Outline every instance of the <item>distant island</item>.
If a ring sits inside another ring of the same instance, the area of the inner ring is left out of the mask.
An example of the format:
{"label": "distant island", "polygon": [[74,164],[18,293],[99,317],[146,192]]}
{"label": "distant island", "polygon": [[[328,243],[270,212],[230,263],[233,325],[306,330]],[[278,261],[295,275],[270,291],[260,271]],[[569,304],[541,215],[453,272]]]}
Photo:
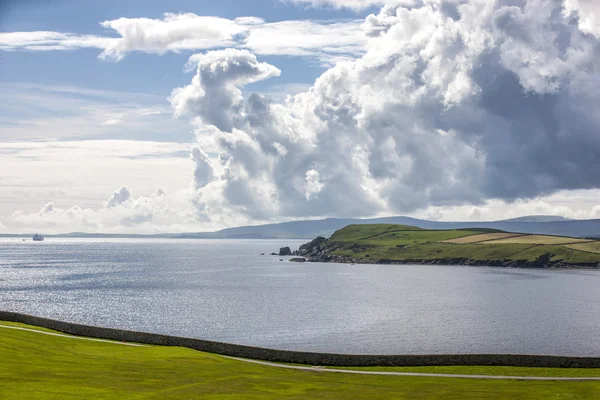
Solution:
{"label": "distant island", "polygon": [[589,239],[560,236],[515,233],[483,228],[465,229],[434,230],[405,225],[385,224],[371,224],[369,225],[349,225],[335,232],[329,239],[319,237],[303,245],[296,251],[290,252],[288,247],[280,249],[280,255],[291,255],[300,256],[293,261],[384,264],[427,264],[513,267],[528,268],[600,268],[600,241]]}

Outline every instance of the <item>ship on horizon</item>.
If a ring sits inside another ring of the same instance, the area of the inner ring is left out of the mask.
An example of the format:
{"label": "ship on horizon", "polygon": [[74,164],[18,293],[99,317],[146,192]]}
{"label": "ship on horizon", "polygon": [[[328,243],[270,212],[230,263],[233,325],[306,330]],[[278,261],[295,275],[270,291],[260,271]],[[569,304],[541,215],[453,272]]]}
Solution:
{"label": "ship on horizon", "polygon": [[36,233],[36,234],[33,235],[33,241],[44,241],[44,237],[41,235]]}

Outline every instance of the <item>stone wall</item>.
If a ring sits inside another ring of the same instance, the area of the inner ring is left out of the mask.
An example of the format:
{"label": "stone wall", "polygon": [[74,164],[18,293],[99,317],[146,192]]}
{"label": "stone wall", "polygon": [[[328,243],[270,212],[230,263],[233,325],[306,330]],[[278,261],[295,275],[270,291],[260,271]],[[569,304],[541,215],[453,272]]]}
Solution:
{"label": "stone wall", "polygon": [[50,329],[74,335],[155,345],[185,347],[201,351],[236,357],[278,362],[326,366],[428,366],[471,365],[582,368],[600,368],[600,357],[574,357],[531,355],[504,355],[500,354],[460,355],[357,355],[318,353],[278,350],[195,339],[156,334],[90,326],[72,323],[12,312],[0,311],[0,321],[18,322]]}

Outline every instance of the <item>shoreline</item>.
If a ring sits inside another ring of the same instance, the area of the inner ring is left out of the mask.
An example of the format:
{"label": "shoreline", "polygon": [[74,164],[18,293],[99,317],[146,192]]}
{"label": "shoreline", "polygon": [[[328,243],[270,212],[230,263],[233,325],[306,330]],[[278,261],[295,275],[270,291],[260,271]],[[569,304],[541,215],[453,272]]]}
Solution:
{"label": "shoreline", "polygon": [[531,269],[551,270],[549,269],[564,270],[600,270],[600,263],[578,264],[566,263],[561,261],[547,264],[540,264],[535,261],[519,260],[478,260],[467,258],[418,259],[404,260],[376,259],[354,258],[348,258],[343,256],[329,255],[315,257],[304,257],[306,262],[325,263],[355,264],[366,265],[430,265],[453,266],[489,267],[498,268]]}
{"label": "shoreline", "polygon": [[113,340],[123,342],[167,346],[176,346],[226,356],[273,362],[338,367],[406,367],[429,366],[498,366],[521,367],[571,368],[600,368],[600,357],[594,357],[518,354],[429,354],[415,355],[411,354],[399,355],[341,354],[280,350],[166,335],[92,326],[51,319],[14,312],[0,311],[0,321],[16,322],[50,329],[60,332],[83,337]]}

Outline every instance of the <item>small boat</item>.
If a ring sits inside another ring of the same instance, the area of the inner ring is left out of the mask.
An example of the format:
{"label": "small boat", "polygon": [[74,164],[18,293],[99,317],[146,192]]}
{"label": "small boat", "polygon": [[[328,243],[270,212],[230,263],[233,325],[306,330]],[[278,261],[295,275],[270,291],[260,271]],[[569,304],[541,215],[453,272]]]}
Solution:
{"label": "small boat", "polygon": [[44,241],[44,237],[43,236],[36,233],[36,234],[33,235],[33,241]]}

